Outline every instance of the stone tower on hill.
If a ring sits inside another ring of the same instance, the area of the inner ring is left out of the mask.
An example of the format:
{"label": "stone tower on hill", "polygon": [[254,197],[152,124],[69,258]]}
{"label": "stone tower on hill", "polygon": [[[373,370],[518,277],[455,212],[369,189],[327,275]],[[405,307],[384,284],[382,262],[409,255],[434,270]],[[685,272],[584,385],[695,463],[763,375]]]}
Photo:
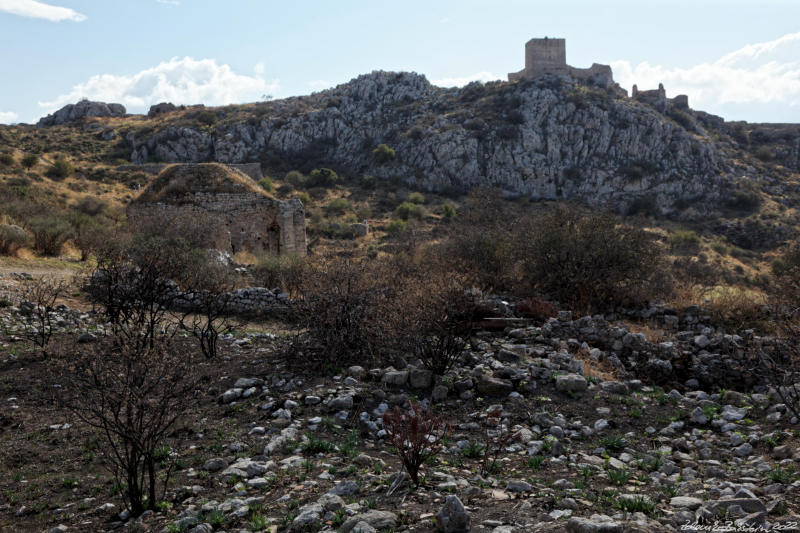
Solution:
{"label": "stone tower on hill", "polygon": [[525,44],[525,68],[519,72],[507,74],[510,82],[534,79],[546,74],[566,76],[589,83],[602,86],[608,86],[614,83],[611,67],[595,63],[587,69],[579,69],[566,64],[565,38],[533,38]]}
{"label": "stone tower on hill", "polygon": [[215,229],[207,238],[207,246],[233,253],[243,251],[306,255],[306,236],[304,208],[299,200],[280,201],[271,197],[257,183],[244,173],[220,163],[178,164],[167,166],[128,207],[127,213],[131,227],[136,227],[139,221],[166,215],[171,218],[184,217],[189,220],[208,219]]}

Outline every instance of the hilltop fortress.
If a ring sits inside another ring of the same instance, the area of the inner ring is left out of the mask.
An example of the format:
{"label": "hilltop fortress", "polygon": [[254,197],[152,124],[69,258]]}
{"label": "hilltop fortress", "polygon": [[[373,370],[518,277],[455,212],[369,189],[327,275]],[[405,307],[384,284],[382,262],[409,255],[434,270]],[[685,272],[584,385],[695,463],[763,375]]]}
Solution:
{"label": "hilltop fortress", "polygon": [[611,66],[594,63],[591,67],[584,69],[576,68],[566,64],[565,38],[532,38],[525,44],[525,68],[517,73],[508,73],[508,80],[513,82],[524,79],[534,79],[545,74],[565,75],[575,79],[585,81],[597,85],[608,86],[614,83]]}
{"label": "hilltop fortress", "polygon": [[[525,44],[525,68],[518,72],[508,74],[508,81],[531,80],[546,74],[566,76],[593,85],[609,87],[615,84],[611,66],[593,63],[591,67],[584,69],[572,67],[566,63],[565,38],[532,38]],[[677,109],[688,109],[688,97],[684,95],[678,95],[671,99],[667,98],[664,86],[660,83],[658,89],[652,90],[639,91],[637,85],[633,85],[632,89],[631,98],[638,101],[644,102],[664,113],[670,105]]]}

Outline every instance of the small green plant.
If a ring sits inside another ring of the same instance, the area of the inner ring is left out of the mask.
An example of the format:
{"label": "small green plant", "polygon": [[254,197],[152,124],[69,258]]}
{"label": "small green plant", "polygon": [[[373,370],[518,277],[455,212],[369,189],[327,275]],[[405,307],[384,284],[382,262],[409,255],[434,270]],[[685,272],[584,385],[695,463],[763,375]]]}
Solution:
{"label": "small green plant", "polygon": [[442,215],[445,219],[450,220],[454,219],[456,217],[457,213],[456,207],[451,203],[447,202],[442,205]]}
{"label": "small green plant", "polygon": [[626,443],[623,437],[618,435],[613,436],[608,436],[601,439],[601,445],[606,449],[610,451],[619,451],[625,448]]}
{"label": "small green plant", "polygon": [[422,219],[425,215],[425,209],[421,206],[406,200],[395,209],[395,216],[402,220],[408,220],[409,218]]}
{"label": "small green plant", "polygon": [[328,187],[334,185],[338,180],[338,176],[336,172],[328,168],[313,169],[309,177],[308,183],[310,186],[323,187]]}
{"label": "small green plant", "polygon": [[327,216],[339,216],[343,215],[348,212],[351,208],[350,202],[344,198],[335,198],[330,201],[325,207],[325,212]]}
{"label": "small green plant", "polygon": [[613,469],[608,471],[609,480],[616,485],[622,485],[627,484],[631,477],[630,474],[627,470],[623,469]]}
{"label": "small green plant", "polygon": [[21,161],[22,166],[29,169],[35,166],[39,161],[39,156],[35,154],[26,154]]}
{"label": "small green plant", "polygon": [[258,182],[261,187],[268,192],[273,192],[274,190],[274,184],[271,178],[270,178],[266,176],[261,179]]}
{"label": "small green plant", "polygon": [[353,458],[359,454],[358,447],[360,441],[356,430],[351,430],[347,435],[344,440],[339,446],[340,452],[347,457]]}
{"label": "small green plant", "polygon": [[412,192],[408,197],[408,201],[414,204],[421,205],[425,203],[425,198],[423,194],[419,192]]}
{"label": "small green plant", "polygon": [[268,523],[267,518],[263,515],[259,513],[255,513],[251,516],[250,525],[252,530],[257,531],[261,531],[267,528],[269,524]]}
{"label": "small green plant", "polygon": [[8,153],[0,153],[0,165],[5,166],[13,166],[15,162],[13,155],[14,154]]}
{"label": "small green plant", "polygon": [[393,220],[386,226],[386,230],[389,235],[394,236],[401,234],[406,231],[407,227],[407,223],[402,220]]}
{"label": "small green plant", "polygon": [[617,501],[617,507],[621,510],[628,513],[641,512],[645,514],[652,514],[655,509],[655,504],[645,497],[641,496],[636,496],[634,497],[620,497]]}
{"label": "small green plant", "polygon": [[206,522],[215,527],[215,528],[221,526],[226,522],[226,518],[224,513],[219,510],[215,509],[202,513],[201,521]]}
{"label": "small green plant", "polygon": [[791,480],[792,476],[792,472],[788,470],[779,467],[769,471],[768,475],[769,479],[775,483],[787,484]]}
{"label": "small green plant", "polygon": [[73,174],[74,170],[72,163],[65,159],[56,159],[54,162],[52,167],[48,173],[51,178],[56,179],[63,179]]}
{"label": "small green plant", "polygon": [[396,151],[385,144],[379,144],[372,152],[373,156],[378,164],[382,164],[387,163],[395,159],[396,155]]}
{"label": "small green plant", "polygon": [[318,438],[313,435],[309,435],[308,440],[301,445],[301,450],[304,455],[313,455],[319,453],[331,453],[335,448],[333,443]]}
{"label": "small green plant", "polygon": [[544,456],[533,456],[528,459],[527,463],[529,468],[535,471],[541,470],[544,464],[545,458]]}
{"label": "small green plant", "polygon": [[461,449],[461,453],[464,457],[473,459],[477,459],[482,457],[485,450],[485,446],[477,442],[473,442],[471,441],[465,446]]}

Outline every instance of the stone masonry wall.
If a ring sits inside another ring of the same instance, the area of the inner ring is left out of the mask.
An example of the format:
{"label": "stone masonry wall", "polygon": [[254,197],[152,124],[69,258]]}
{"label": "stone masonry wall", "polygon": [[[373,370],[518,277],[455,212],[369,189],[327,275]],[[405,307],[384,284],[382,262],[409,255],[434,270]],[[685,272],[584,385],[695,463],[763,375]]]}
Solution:
{"label": "stone masonry wall", "polygon": [[256,252],[263,251],[279,254],[291,254],[306,255],[305,215],[302,203],[296,199],[284,202],[249,194],[211,193],[193,193],[182,203],[132,204],[128,210],[129,219],[135,226],[137,218],[161,214],[177,217],[182,216],[193,218],[210,217],[219,230],[209,237],[209,244],[219,249],[234,253],[244,250]]}

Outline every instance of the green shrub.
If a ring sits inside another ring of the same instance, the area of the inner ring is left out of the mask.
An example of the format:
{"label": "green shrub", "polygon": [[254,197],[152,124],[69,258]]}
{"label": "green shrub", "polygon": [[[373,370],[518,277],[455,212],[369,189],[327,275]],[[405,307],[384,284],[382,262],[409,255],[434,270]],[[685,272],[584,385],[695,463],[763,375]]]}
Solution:
{"label": "green shrub", "polygon": [[701,240],[695,231],[690,230],[678,231],[668,236],[668,242],[671,249],[680,251],[695,250],[699,247]]}
{"label": "green shrub", "polygon": [[658,272],[664,272],[662,267],[663,253],[648,233],[640,229],[619,224],[618,219],[610,214],[584,214],[565,207],[559,207],[533,220],[531,226],[519,236],[519,247],[524,251],[523,270],[534,287],[560,302],[579,309],[612,308],[617,305],[639,304],[659,294],[665,287],[665,280]]}
{"label": "green shrub", "polygon": [[284,179],[287,183],[297,188],[301,188],[306,184],[306,178],[300,171],[294,170],[287,173]]}
{"label": "green shrub", "polygon": [[90,216],[96,216],[104,212],[108,209],[108,204],[104,201],[98,198],[90,196],[86,196],[76,204],[75,208],[80,212]]}
{"label": "green shrub", "polygon": [[15,164],[15,160],[13,154],[9,153],[0,153],[0,165],[5,166],[12,166]]}
{"label": "green shrub", "polygon": [[423,207],[407,201],[400,204],[395,210],[395,216],[403,220],[407,220],[410,218],[422,219],[425,215],[425,211]]}
{"label": "green shrub", "polygon": [[309,185],[312,186],[326,187],[334,185],[338,179],[336,172],[328,168],[321,168],[315,169],[310,173]]}
{"label": "green shrub", "polygon": [[444,218],[450,220],[456,217],[457,213],[456,207],[451,203],[448,202],[442,205],[442,214]]}
{"label": "green shrub", "polygon": [[732,193],[725,201],[725,206],[731,209],[749,212],[757,210],[761,205],[762,199],[756,192],[737,190]]}
{"label": "green shrub", "polygon": [[367,174],[361,177],[360,183],[361,187],[368,190],[372,190],[376,188],[377,182],[376,178],[372,175]]}
{"label": "green shrub", "polygon": [[378,164],[384,164],[389,162],[395,159],[396,155],[395,150],[391,148],[385,144],[380,144],[373,150],[372,154]]}
{"label": "green shrub", "polygon": [[60,216],[45,215],[33,219],[30,223],[30,229],[33,236],[33,245],[35,250],[42,255],[51,256],[58,256],[61,252],[62,247],[65,242],[72,237],[73,228],[69,222]]}
{"label": "green shrub", "polygon": [[74,168],[71,162],[65,159],[57,159],[48,173],[51,178],[56,179],[63,179],[69,176],[74,172]]}
{"label": "green shrub", "polygon": [[39,156],[35,154],[26,154],[21,161],[22,166],[26,168],[32,168],[37,164],[39,160]]}
{"label": "green shrub", "polygon": [[387,233],[392,236],[398,235],[406,231],[407,227],[407,223],[402,220],[394,220],[389,223],[386,228]]}
{"label": "green shrub", "polygon": [[268,177],[266,176],[259,180],[259,185],[265,190],[269,192],[273,192],[274,190],[274,185],[273,181]]}
{"label": "green shrub", "polygon": [[348,200],[344,198],[337,198],[332,200],[327,204],[325,208],[325,212],[327,216],[339,216],[344,214],[352,208]]}
{"label": "green shrub", "polygon": [[409,193],[408,200],[409,202],[420,205],[425,203],[425,198],[423,194],[419,192],[414,192],[410,194]]}

